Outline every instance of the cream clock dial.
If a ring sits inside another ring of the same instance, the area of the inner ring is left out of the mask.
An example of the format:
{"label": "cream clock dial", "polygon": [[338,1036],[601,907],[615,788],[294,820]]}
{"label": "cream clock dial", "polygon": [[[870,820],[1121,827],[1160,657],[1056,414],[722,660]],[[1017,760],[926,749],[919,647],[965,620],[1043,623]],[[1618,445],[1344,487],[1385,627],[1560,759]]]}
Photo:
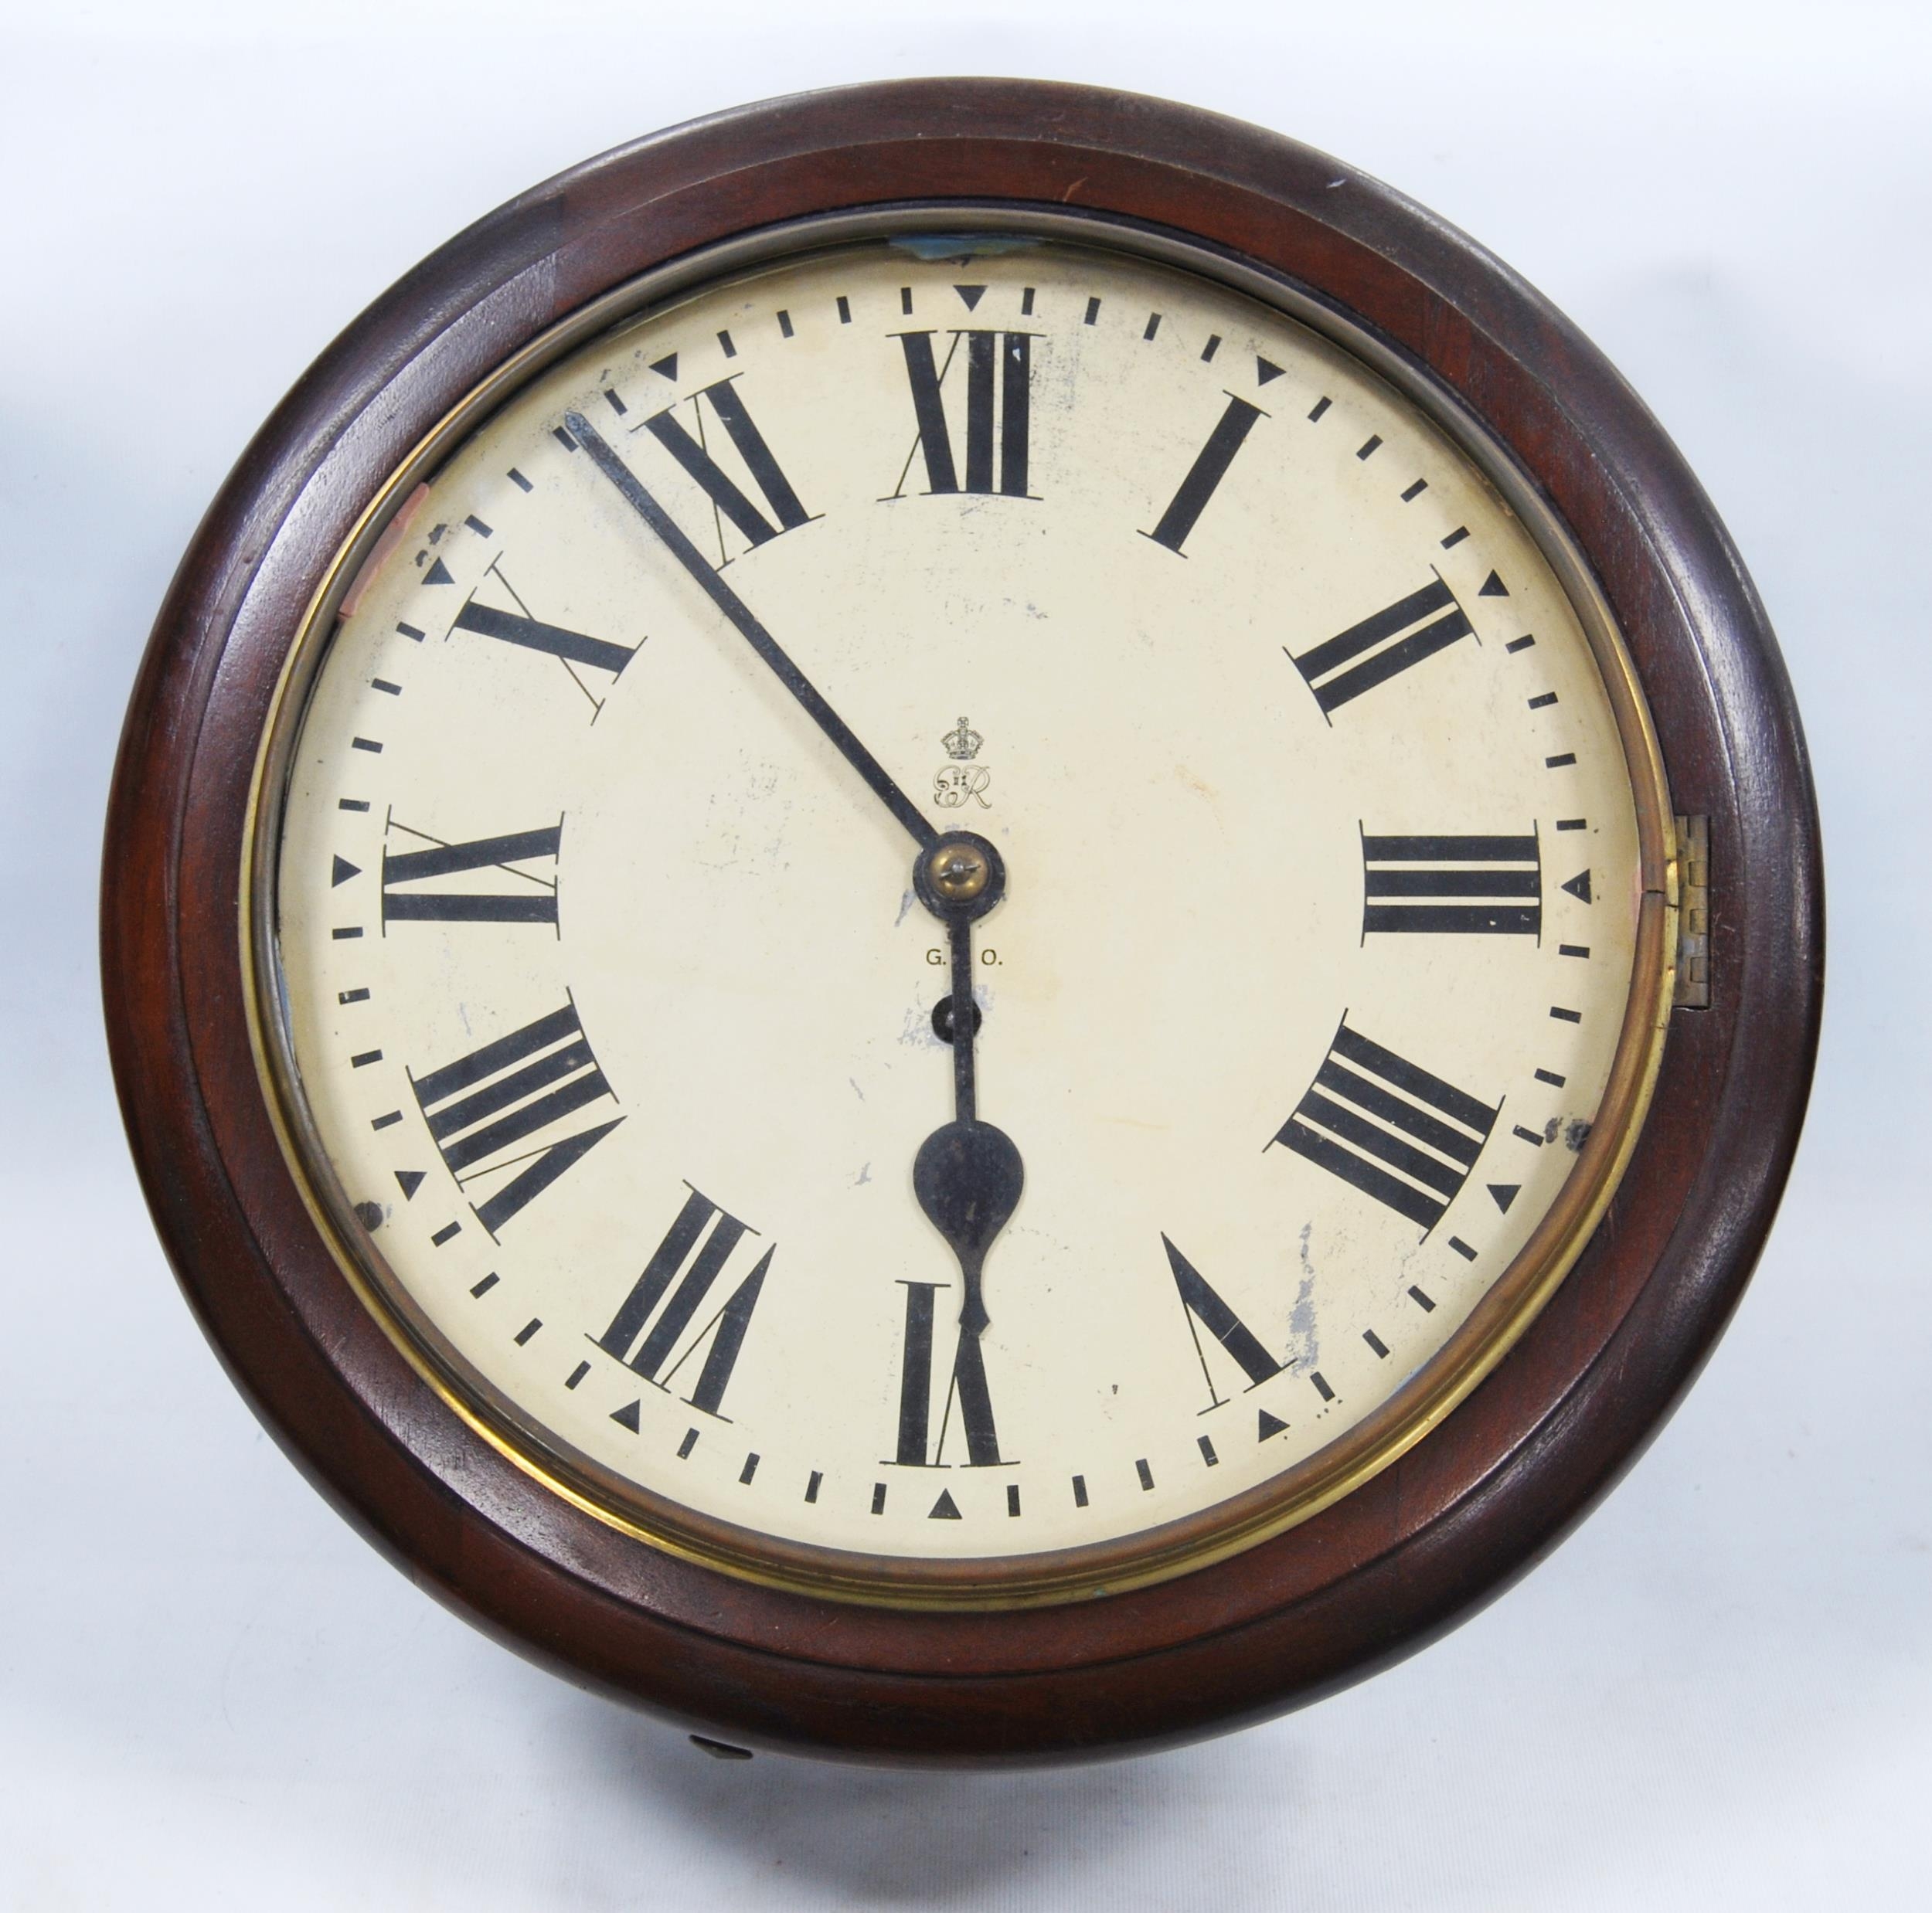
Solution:
{"label": "cream clock dial", "polygon": [[1545,525],[1506,501],[1502,467],[1336,337],[1210,278],[1120,247],[1009,236],[880,240],[778,260],[628,317],[515,387],[408,496],[285,681],[279,810],[259,839],[266,1049],[279,1069],[291,1147],[376,1306],[491,1438],[606,1517],[702,1558],[874,1592],[930,1582],[970,1595],[1167,1573],[1314,1510],[1419,1437],[1500,1354],[1563,1273],[1614,1176],[1580,1172],[1597,1126],[1634,1130],[1660,1018],[1662,919],[1640,909],[1664,802],[1616,637]]}

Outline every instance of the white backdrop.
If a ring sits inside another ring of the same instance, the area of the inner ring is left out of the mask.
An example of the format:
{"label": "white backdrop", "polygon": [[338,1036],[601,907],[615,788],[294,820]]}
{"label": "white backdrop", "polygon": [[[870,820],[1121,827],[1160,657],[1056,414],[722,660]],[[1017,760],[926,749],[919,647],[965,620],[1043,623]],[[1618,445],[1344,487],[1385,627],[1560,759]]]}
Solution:
{"label": "white backdrop", "polygon": [[[1917,5],[1362,0],[1345,7],[1114,0],[707,2],[689,11],[569,0],[148,1],[48,8],[0,0],[0,800],[9,827],[0,977],[0,1173],[9,1235],[0,1338],[0,1905],[6,1908],[753,1908],[1705,1909],[1917,1905],[1932,1755],[1931,1258],[1924,1249],[1928,908],[1925,810],[1932,321],[1932,17]],[[1182,1754],[1051,1775],[897,1777],[764,1758],[733,1766],[525,1667],[417,1593],[330,1514],[258,1429],[199,1339],[154,1244],[120,1138],[99,1031],[92,935],[100,814],[120,716],[148,624],[199,513],[256,424],[329,337],[423,253],[512,192],[621,139],[740,101],[854,79],[968,71],[1073,78],[1175,97],[1287,131],[1397,184],[1494,247],[1582,324],[1656,409],[1715,496],[1770,603],[1807,717],[1824,803],[1833,913],[1833,985],[1814,1115],[1779,1231],[1735,1326],[1678,1418],[1599,1514],[1526,1584],[1426,1655],[1312,1711]]]}

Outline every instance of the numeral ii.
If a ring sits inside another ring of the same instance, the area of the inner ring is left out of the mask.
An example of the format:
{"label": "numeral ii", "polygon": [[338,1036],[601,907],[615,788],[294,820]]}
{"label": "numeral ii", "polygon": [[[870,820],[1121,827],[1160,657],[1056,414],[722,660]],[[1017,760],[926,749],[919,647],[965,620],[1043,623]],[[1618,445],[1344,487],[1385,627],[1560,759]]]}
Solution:
{"label": "numeral ii", "polygon": [[1349,1028],[1345,1019],[1311,1086],[1270,1142],[1287,1147],[1430,1232],[1464,1184],[1500,1111]]}
{"label": "numeral ii", "polygon": [[1288,654],[1313,691],[1325,715],[1418,664],[1472,632],[1473,627],[1446,583],[1437,574],[1430,583],[1301,654]]}
{"label": "numeral ii", "polygon": [[672,1225],[603,1334],[594,1338],[598,1346],[662,1388],[668,1388],[679,1370],[709,1337],[709,1348],[687,1402],[723,1420],[721,1404],[776,1249],[769,1245],[719,1306],[679,1350],[679,1345],[746,1235],[757,1233],[687,1184],[689,1194]]}
{"label": "numeral ii", "polygon": [[569,1171],[624,1119],[620,1116],[523,1147],[591,1103],[613,1096],[583,1035],[573,1004],[568,1004],[411,1082],[429,1130],[451,1173],[464,1187],[515,1171],[481,1203],[471,1202],[478,1219],[492,1236]]}

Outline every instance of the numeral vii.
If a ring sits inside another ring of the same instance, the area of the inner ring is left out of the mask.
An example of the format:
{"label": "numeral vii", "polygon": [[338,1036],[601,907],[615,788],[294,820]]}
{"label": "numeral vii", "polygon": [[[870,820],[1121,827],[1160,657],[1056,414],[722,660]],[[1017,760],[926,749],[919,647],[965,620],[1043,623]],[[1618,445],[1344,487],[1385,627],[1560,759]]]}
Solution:
{"label": "numeral vii", "polygon": [[1325,715],[1435,654],[1472,632],[1472,627],[1446,583],[1438,575],[1432,583],[1301,654],[1288,654],[1313,691]]}
{"label": "numeral vii", "polygon": [[1362,841],[1364,868],[1363,933],[1469,933],[1541,935],[1540,866],[1538,836],[1372,836],[1364,833]]}
{"label": "numeral vii", "polygon": [[[392,852],[385,844],[382,875],[383,925],[400,921],[474,922],[557,924],[556,879],[521,867],[528,863],[556,862],[560,848],[561,825],[460,843],[445,843],[399,823],[391,817],[386,828],[429,844],[430,848]],[[489,869],[498,871],[522,886],[504,891],[427,890],[415,887],[435,880]]]}
{"label": "numeral vii", "polygon": [[1433,1228],[1468,1177],[1494,1125],[1500,1106],[1492,1107],[1349,1028],[1344,1021],[1310,1089],[1273,1139],[1429,1231]]}
{"label": "numeral vii", "polygon": [[745,1235],[755,1233],[692,1188],[675,1219],[604,1333],[595,1339],[598,1346],[657,1385],[665,1388],[709,1336],[710,1344],[688,1403],[723,1420],[721,1404],[776,1249],[769,1246],[719,1306],[677,1354],[679,1344]]}
{"label": "numeral vii", "polygon": [[944,1466],[943,1453],[953,1405],[957,1401],[971,1466],[1002,1465],[979,1337],[960,1331],[951,1376],[940,1408],[939,1432],[936,1439],[930,1433],[934,1392],[934,1347],[937,1296],[944,1285],[905,1282],[906,1299],[896,1464],[910,1466]]}
{"label": "numeral vii", "polygon": [[452,1174],[464,1186],[513,1170],[515,1173],[474,1209],[492,1237],[614,1130],[622,1117],[521,1148],[586,1106],[612,1095],[585,1039],[573,1006],[568,1005],[411,1082],[432,1136]]}
{"label": "numeral vii", "polygon": [[[955,330],[944,365],[936,363],[931,331],[900,333],[919,436],[914,449],[924,457],[928,494],[955,494],[1027,497],[1030,409],[1030,335],[989,330]],[[965,462],[963,487],[942,400],[942,385],[963,342],[967,358]],[[903,496],[904,473],[893,496]]]}

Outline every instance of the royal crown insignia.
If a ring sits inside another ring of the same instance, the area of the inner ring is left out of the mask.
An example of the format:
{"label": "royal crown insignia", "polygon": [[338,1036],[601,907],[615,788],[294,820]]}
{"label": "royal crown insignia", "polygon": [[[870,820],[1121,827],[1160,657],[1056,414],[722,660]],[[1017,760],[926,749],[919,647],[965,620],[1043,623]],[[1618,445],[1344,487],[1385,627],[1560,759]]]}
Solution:
{"label": "royal crown insignia", "polygon": [[975,758],[983,741],[981,735],[971,729],[965,716],[961,715],[956,729],[944,736],[941,741],[951,757],[961,760],[970,760]]}

